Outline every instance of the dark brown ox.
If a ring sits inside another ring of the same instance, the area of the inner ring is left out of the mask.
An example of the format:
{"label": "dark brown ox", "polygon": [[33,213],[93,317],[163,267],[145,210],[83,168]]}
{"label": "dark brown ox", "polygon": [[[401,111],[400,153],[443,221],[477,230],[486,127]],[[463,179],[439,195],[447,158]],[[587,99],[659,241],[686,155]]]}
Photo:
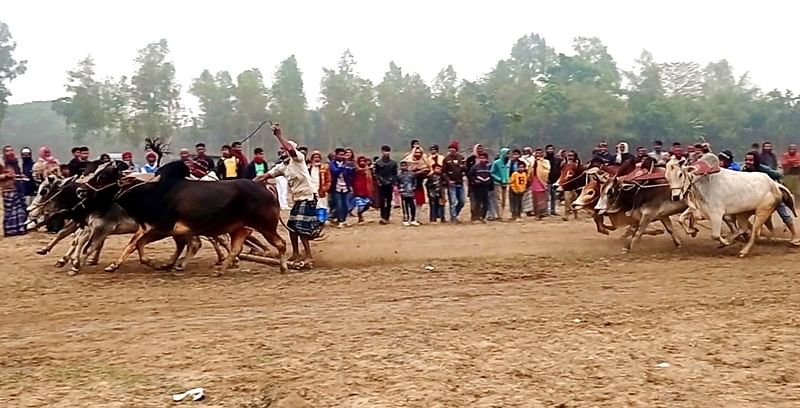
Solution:
{"label": "dark brown ox", "polygon": [[675,232],[670,216],[682,213],[688,208],[685,202],[671,200],[669,185],[663,177],[664,171],[658,168],[652,168],[652,172],[645,172],[627,177],[608,177],[601,187],[598,201],[595,207],[599,214],[607,215],[614,214],[624,214],[631,217],[635,221],[631,225],[636,225],[634,233],[624,248],[625,253],[631,251],[645,232],[651,222],[660,221],[666,230],[671,236],[676,247],[681,247],[681,241]]}
{"label": "dark brown ox", "polygon": [[[107,271],[115,271],[135,249],[139,251],[140,261],[147,263],[142,252],[146,244],[171,236],[189,238],[202,235],[211,236],[231,234],[231,249],[222,266],[223,270],[229,268],[242,250],[244,241],[253,230],[259,231],[278,252],[281,260],[281,271],[287,271],[286,254],[286,243],[276,230],[281,216],[277,196],[252,180],[234,180],[210,182],[187,180],[190,171],[182,161],[175,161],[162,166],[156,174],[157,181],[122,187],[115,200],[141,227],[130,241],[118,260],[107,267]],[[101,189],[112,183],[118,183],[122,175],[114,166],[108,166],[97,171],[85,181],[93,189]],[[187,253],[185,262],[195,253]]]}

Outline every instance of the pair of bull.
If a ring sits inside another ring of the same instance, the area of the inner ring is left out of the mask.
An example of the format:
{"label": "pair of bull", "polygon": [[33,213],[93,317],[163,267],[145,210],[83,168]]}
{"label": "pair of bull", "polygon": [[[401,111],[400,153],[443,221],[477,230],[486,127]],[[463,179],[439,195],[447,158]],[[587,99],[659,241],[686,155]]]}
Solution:
{"label": "pair of bull", "polygon": [[[787,189],[761,173],[741,173],[717,168],[712,171],[698,171],[698,167],[679,160],[673,160],[668,163],[666,169],[657,167],[647,159],[639,168],[630,163],[623,168],[606,166],[585,168],[574,164],[563,167],[559,185],[565,192],[581,190],[578,197],[565,203],[573,210],[587,210],[593,213],[598,232],[606,234],[620,227],[627,227],[626,236],[630,236],[623,250],[627,252],[633,249],[644,234],[655,235],[662,232],[647,229],[650,223],[659,220],[670,235],[676,247],[681,247],[681,239],[676,234],[670,216],[681,214],[681,225],[689,232],[684,220],[693,218],[709,219],[711,223],[712,237],[720,241],[722,246],[728,246],[737,238],[752,230],[748,242],[738,255],[743,257],[749,254],[764,225],[770,226],[769,221],[772,213],[783,203],[794,212],[794,201]],[[721,225],[727,222],[733,234],[729,237],[721,237]],[[749,218],[754,215],[756,219],[751,226]],[[610,226],[603,223],[605,217],[611,222]],[[793,235],[792,242],[795,246],[798,240]]]}
{"label": "pair of bull", "polygon": [[[254,230],[258,231],[278,250],[282,272],[287,270],[285,241],[277,234],[280,211],[276,196],[259,184],[248,180],[209,182],[193,181],[187,166],[181,162],[169,163],[161,168],[155,178],[146,182],[136,177],[125,177],[127,168],[123,162],[105,163],[92,163],[82,177],[60,180],[51,175],[43,183],[31,207],[33,212],[60,213],[73,221],[49,245],[37,252],[41,254],[47,253],[62,238],[76,230],[80,231],[73,243],[69,256],[59,261],[62,266],[68,259],[73,260],[71,274],[76,273],[90,254],[95,253],[94,264],[105,239],[110,233],[135,233],[121,257],[105,269],[110,272],[116,270],[134,250],[138,250],[140,261],[144,264],[153,265],[144,255],[144,246],[149,243],[172,236],[177,248],[170,262],[159,267],[182,269],[200,247],[199,237],[209,237],[224,268],[231,267],[246,241],[259,250],[264,250],[265,246],[249,234]],[[228,249],[228,254],[223,258],[219,243]],[[178,259],[185,248],[186,256],[178,263]]]}

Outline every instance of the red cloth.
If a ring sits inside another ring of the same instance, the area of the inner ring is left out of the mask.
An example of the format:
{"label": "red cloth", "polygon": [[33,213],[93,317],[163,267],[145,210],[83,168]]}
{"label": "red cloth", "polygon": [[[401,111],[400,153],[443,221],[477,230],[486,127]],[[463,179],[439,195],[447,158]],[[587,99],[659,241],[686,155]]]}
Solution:
{"label": "red cloth", "polygon": [[353,192],[355,196],[362,197],[372,197],[372,179],[371,170],[367,168],[362,169],[357,167],[353,183]]}

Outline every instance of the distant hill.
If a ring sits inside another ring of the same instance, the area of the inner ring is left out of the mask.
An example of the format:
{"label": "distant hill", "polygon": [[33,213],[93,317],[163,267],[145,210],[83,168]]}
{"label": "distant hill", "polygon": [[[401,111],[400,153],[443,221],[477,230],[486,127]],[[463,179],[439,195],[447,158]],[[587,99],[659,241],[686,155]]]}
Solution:
{"label": "distant hill", "polygon": [[65,123],[64,119],[51,109],[52,101],[38,101],[8,106],[5,118],[0,128],[0,145],[12,145],[18,149],[27,145],[35,151],[42,145],[49,146],[56,156],[60,158],[66,158],[72,145],[72,140]]}

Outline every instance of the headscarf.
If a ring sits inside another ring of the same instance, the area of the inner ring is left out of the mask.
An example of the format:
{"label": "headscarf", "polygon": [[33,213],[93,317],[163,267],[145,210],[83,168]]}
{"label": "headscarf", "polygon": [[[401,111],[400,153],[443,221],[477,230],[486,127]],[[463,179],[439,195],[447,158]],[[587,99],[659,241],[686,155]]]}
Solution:
{"label": "headscarf", "polygon": [[[421,170],[426,170],[430,171],[430,164],[428,158],[425,156],[424,151],[421,147],[415,147],[404,160],[408,163],[409,170],[413,172]],[[414,154],[417,152],[421,152],[421,157],[417,159],[414,158]]]}
{"label": "headscarf", "polygon": [[56,166],[60,164],[58,160],[52,156],[52,154],[49,148],[45,146],[41,146],[38,151],[39,157],[39,161],[45,163],[49,165],[56,165]]}
{"label": "headscarf", "polygon": [[477,158],[478,154],[478,149],[483,147],[482,144],[479,143],[474,145],[472,151],[474,156],[475,155]]}

